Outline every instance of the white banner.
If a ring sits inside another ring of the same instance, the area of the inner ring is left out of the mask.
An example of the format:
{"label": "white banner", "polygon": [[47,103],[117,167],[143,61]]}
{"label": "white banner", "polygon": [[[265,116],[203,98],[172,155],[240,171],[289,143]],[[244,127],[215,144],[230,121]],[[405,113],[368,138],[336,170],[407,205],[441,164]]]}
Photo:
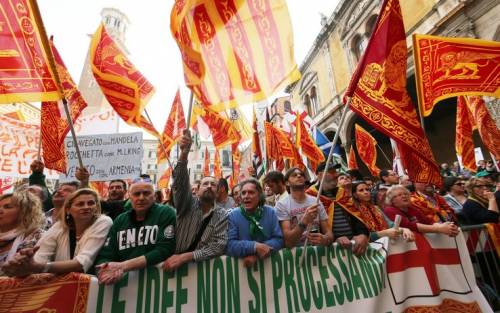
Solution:
{"label": "white banner", "polygon": [[[28,123],[13,119],[4,115],[0,115],[0,177],[28,177],[30,174],[30,164],[37,158],[40,141],[40,129],[39,125]],[[44,172],[47,178],[56,178],[60,175],[55,171],[51,170],[45,170]]]}
{"label": "white banner", "polygon": [[74,124],[75,131],[78,136],[85,135],[103,134],[112,133],[118,133],[118,117],[116,113],[113,109],[105,111],[87,115],[81,115]]}
{"label": "white banner", "polygon": [[390,243],[386,238],[373,243],[365,255],[359,258],[337,245],[328,248],[309,247],[304,265],[299,264],[302,248],[285,249],[260,262],[252,269],[245,268],[242,261],[234,258],[223,257],[200,263],[191,263],[172,273],[164,271],[157,267],[129,273],[118,283],[113,286],[98,285],[96,278],[92,279],[87,302],[87,312],[98,313],[127,312],[310,312],[413,312],[493,312],[476,285],[472,265],[461,233],[456,239],[443,235],[418,235],[415,243],[398,242]]}
{"label": "white banner", "polygon": [[[141,173],[141,164],[143,156],[143,145],[142,132],[133,133],[113,134],[86,136],[77,136],[77,139],[83,163],[90,173],[90,181],[108,181],[114,179],[131,179],[139,177]],[[75,173],[76,169],[79,165],[75,147],[71,137],[65,138],[66,151],[68,162],[68,175],[61,174],[60,181],[64,181],[75,180]]]}

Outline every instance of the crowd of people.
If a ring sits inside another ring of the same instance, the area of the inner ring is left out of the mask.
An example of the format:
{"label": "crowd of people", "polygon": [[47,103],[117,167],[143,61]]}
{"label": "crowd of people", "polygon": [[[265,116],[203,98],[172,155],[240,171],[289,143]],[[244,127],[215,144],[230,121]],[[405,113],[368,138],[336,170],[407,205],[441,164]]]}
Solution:
{"label": "crowd of people", "polygon": [[310,182],[307,172],[297,167],[289,168],[285,174],[271,170],[260,181],[255,178],[245,179],[230,189],[226,180],[207,176],[196,182],[190,182],[188,158],[192,141],[190,134],[186,129],[179,143],[180,157],[173,171],[173,181],[169,201],[160,201],[148,176],[137,177],[129,186],[124,180],[114,180],[109,183],[107,200],[103,200],[89,185],[89,175],[85,169],[79,169],[76,176],[79,181],[60,183],[53,194],[48,192],[45,182],[43,162],[33,161],[30,183],[17,188],[14,193],[0,196],[0,275],[23,276],[35,273],[55,273],[81,272],[95,274],[101,283],[112,284],[118,281],[124,273],[160,263],[164,269],[172,272],[187,262],[197,262],[224,255],[242,258],[245,266],[252,266],[258,261],[283,248],[291,248],[305,245],[329,246],[336,243],[358,256],[363,255],[371,242],[383,237],[399,240],[412,241],[416,233],[439,233],[455,237],[463,224],[499,223],[500,183],[498,173],[484,169],[473,176],[461,175],[445,175],[442,191],[431,185],[411,182],[407,176],[400,177],[393,170],[381,170],[378,178],[361,176],[357,170],[344,172],[338,164],[320,164],[316,169],[316,182]]}

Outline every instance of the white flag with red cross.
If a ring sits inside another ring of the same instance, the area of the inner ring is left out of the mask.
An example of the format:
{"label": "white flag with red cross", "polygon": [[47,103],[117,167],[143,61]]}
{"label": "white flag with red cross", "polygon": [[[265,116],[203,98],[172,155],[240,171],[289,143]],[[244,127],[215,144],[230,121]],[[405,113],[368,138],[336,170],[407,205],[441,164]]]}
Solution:
{"label": "white flag with red cross", "polygon": [[459,252],[457,239],[446,236],[431,234],[425,236],[421,234],[415,233],[415,242],[404,245],[389,245],[389,254],[387,260],[387,267],[388,281],[395,303],[399,304],[410,298],[417,297],[432,297],[437,296],[444,292],[455,294],[463,294],[472,293],[471,282],[468,280],[464,270],[464,262],[470,262]]}

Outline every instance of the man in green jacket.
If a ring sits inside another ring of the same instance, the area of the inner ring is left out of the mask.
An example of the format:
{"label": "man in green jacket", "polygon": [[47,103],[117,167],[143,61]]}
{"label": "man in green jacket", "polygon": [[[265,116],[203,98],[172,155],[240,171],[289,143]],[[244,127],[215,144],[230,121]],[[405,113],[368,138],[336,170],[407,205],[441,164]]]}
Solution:
{"label": "man in green jacket", "polygon": [[108,237],[96,260],[96,266],[99,282],[106,284],[113,284],[120,280],[123,274],[129,271],[145,268],[147,266],[158,264],[170,256],[175,252],[175,231],[176,217],[175,212],[171,207],[155,203],[154,187],[150,181],[142,179],[133,183],[130,188],[129,193],[132,209],[120,214],[115,220],[109,232]]}

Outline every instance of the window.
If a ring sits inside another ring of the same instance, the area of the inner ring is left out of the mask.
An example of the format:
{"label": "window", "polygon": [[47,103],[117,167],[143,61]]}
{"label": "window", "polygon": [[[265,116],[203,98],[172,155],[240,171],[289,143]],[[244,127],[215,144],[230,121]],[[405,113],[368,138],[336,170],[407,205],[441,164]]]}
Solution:
{"label": "window", "polygon": [[312,109],[311,108],[310,116],[314,116],[319,112],[319,108],[320,108],[317,94],[315,85],[311,88],[310,95],[310,105]]}
{"label": "window", "polygon": [[222,159],[222,166],[227,167],[231,166],[230,153],[231,152],[227,150],[223,150]]}
{"label": "window", "polygon": [[196,167],[196,169],[201,170],[202,166],[201,164],[197,164]]}
{"label": "window", "polygon": [[292,110],[290,101],[286,100],[284,103],[284,111],[287,112],[291,112]]}
{"label": "window", "polygon": [[148,157],[151,158],[156,158],[156,151],[152,150],[150,150],[148,154]]}
{"label": "window", "polygon": [[304,105],[306,112],[307,110],[308,115],[312,116],[311,107],[311,103],[310,98],[308,94],[306,94],[304,98]]}

